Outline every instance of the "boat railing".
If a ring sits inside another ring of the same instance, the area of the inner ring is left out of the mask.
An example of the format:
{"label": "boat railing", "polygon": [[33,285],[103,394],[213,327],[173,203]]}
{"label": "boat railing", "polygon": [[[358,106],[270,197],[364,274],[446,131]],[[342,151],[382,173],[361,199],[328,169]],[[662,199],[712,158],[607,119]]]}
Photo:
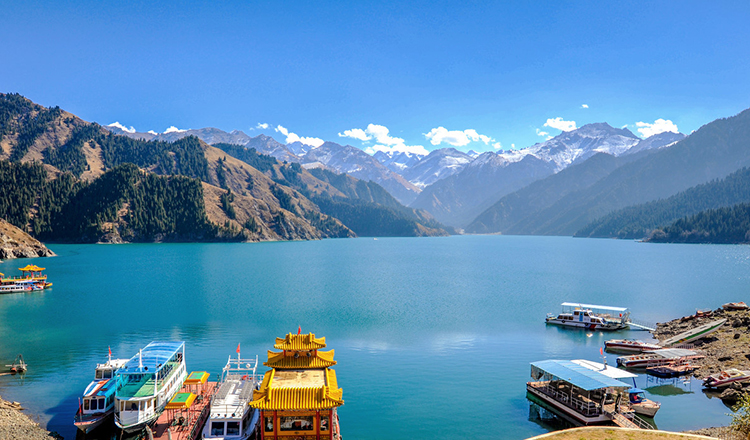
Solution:
{"label": "boat railing", "polygon": [[590,400],[583,400],[582,396],[572,395],[568,392],[563,392],[555,388],[549,384],[534,387],[550,397],[584,415],[589,417],[601,414],[601,409],[597,403]]}

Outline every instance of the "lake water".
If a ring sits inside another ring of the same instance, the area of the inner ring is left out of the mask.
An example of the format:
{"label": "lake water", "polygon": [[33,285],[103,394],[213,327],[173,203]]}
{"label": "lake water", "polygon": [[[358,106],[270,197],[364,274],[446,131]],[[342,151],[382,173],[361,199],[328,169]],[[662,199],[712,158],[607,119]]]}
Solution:
{"label": "lake water", "polygon": [[[0,376],[0,396],[22,402],[48,429],[58,431],[69,440],[76,437],[72,421],[79,395],[91,379],[95,364],[106,359],[108,345],[116,357],[128,358],[152,340],[186,340],[188,369],[218,373],[240,342],[243,357],[258,355],[262,363],[275,338],[301,329],[324,337],[336,355],[339,384],[344,390],[345,405],[339,410],[343,435],[351,440],[424,438],[519,439],[546,432],[552,426],[526,399],[525,387],[531,361],[555,358],[601,360],[598,349],[611,337],[649,338],[647,332],[589,333],[544,325],[545,313],[559,311],[560,302],[572,301],[630,307],[636,320],[658,322],[693,313],[696,308],[716,308],[727,301],[750,301],[750,246],[672,245],[561,237],[460,236],[444,238],[387,238],[241,244],[52,245],[56,258],[1,262],[0,273],[17,274],[17,268],[32,262],[46,268],[54,287],[48,291],[0,296],[0,364],[8,363],[21,352],[31,367],[25,377]],[[641,375],[637,383],[663,405],[655,420],[660,429],[681,430],[728,424],[727,407],[702,392],[699,381],[659,383]]]}

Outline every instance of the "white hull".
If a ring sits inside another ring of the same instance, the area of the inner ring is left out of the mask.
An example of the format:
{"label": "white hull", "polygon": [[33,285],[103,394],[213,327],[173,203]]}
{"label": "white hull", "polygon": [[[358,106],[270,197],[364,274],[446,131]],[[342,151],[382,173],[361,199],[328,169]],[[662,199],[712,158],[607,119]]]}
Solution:
{"label": "white hull", "polygon": [[99,426],[113,415],[115,409],[112,409],[98,417],[92,417],[86,420],[73,422],[77,429],[86,434],[90,432]]}
{"label": "white hull", "polygon": [[621,324],[607,323],[603,324],[597,323],[576,321],[572,320],[562,320],[555,318],[545,320],[547,324],[551,324],[569,327],[586,329],[591,330],[608,330],[610,331],[623,329],[628,326]]}
{"label": "white hull", "polygon": [[638,404],[632,403],[629,404],[637,414],[644,416],[653,418],[657,412],[661,407],[653,403],[644,403],[646,402]]}

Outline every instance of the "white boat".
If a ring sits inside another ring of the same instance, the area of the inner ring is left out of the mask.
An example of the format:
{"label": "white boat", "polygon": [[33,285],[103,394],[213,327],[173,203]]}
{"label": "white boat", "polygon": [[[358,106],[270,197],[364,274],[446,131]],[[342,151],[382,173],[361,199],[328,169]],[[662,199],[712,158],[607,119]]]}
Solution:
{"label": "white boat", "polygon": [[688,343],[702,338],[718,330],[726,321],[726,319],[721,319],[719,320],[710,322],[686,331],[666,340],[661,342],[661,345],[667,347],[679,344]]}
{"label": "white boat", "polygon": [[116,372],[115,413],[115,425],[128,433],[141,430],[158,418],[165,406],[180,389],[187,376],[184,353],[185,347],[184,342],[151,342]]}
{"label": "white boat", "polygon": [[32,284],[18,283],[16,284],[8,284],[0,285],[0,294],[17,293],[25,292],[29,292],[33,290]]}
{"label": "white boat", "polygon": [[238,357],[232,360],[231,356],[223,369],[218,390],[212,398],[209,417],[203,429],[203,438],[214,440],[246,440],[256,435],[260,418],[259,410],[249,406],[249,402],[253,400],[253,392],[259,388],[259,380],[256,374],[258,359],[241,359],[238,352]]}
{"label": "white boat", "polygon": [[632,388],[628,390],[629,398],[629,403],[636,413],[642,415],[653,418],[660,408],[660,403],[646,398],[643,390],[636,388]]}
{"label": "white boat", "polygon": [[547,314],[545,322],[551,324],[588,329],[589,330],[619,330],[628,327],[630,311],[626,308],[574,303],[567,303],[562,303],[562,311],[559,315]]}
{"label": "white boat", "polygon": [[605,349],[608,351],[612,351],[632,353],[641,353],[661,349],[662,347],[656,344],[647,343],[639,340],[615,339],[611,340],[605,341]]}
{"label": "white boat", "polygon": [[74,425],[85,434],[97,427],[112,416],[114,412],[115,381],[114,376],[116,371],[121,367],[127,363],[127,359],[111,359],[111,353],[106,363],[96,365],[94,380],[88,385],[79,401],[79,407],[74,419]]}
{"label": "white boat", "polygon": [[703,386],[709,388],[721,388],[726,387],[734,383],[740,383],[750,381],[750,371],[741,370],[732,368],[713,375],[708,376],[704,379]]}

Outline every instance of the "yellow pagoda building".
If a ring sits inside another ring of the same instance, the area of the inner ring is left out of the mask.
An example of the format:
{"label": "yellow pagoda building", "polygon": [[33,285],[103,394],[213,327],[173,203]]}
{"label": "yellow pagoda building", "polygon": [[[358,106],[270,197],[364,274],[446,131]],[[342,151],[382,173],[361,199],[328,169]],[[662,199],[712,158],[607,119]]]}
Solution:
{"label": "yellow pagoda building", "polygon": [[253,398],[249,405],[260,410],[261,436],[262,440],[309,440],[340,439],[338,419],[336,408],[343,405],[342,390],[338,387],[335,370],[329,368],[337,363],[333,359],[335,350],[319,351],[327,346],[324,337],[316,338],[314,334],[290,334],[283,338],[276,338],[275,348],[281,352],[268,351],[268,361],[263,364],[273,369],[266,372],[259,390],[254,391]]}

